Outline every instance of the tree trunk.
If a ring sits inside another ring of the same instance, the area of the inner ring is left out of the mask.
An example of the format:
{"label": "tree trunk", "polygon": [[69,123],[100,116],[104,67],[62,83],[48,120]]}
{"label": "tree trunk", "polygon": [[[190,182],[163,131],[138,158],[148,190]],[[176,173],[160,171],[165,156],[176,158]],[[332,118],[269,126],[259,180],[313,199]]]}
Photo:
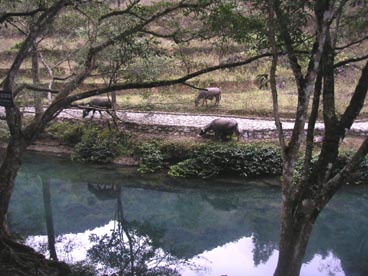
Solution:
{"label": "tree trunk", "polygon": [[312,211],[311,209],[307,210],[307,206],[299,206],[295,203],[284,200],[282,208],[281,231],[279,247],[279,255],[277,267],[273,276],[299,276],[304,256],[314,223],[318,214]]}
{"label": "tree trunk", "polygon": [[48,245],[50,256],[53,260],[58,260],[55,245],[55,233],[54,228],[53,217],[51,201],[50,185],[50,181],[49,177],[41,176],[42,186],[45,215],[46,225],[48,240]]}
{"label": "tree trunk", "polygon": [[15,181],[18,171],[21,165],[22,156],[25,149],[26,145],[25,141],[12,139],[11,140],[8,145],[6,152],[5,157],[2,164],[0,168],[0,236],[5,237],[9,236],[9,233],[7,223],[7,216],[9,204]]}

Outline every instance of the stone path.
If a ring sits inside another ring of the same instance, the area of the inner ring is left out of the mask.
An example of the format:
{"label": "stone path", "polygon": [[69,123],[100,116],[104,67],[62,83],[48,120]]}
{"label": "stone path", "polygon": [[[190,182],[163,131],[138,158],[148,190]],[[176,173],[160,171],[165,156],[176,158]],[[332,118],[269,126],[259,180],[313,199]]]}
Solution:
{"label": "stone path", "polygon": [[[191,114],[178,113],[156,112],[123,111],[118,111],[117,115],[122,121],[142,124],[146,124],[172,126],[202,127],[211,122],[214,118],[225,117],[234,118],[238,122],[240,131],[245,130],[274,130],[276,129],[274,121],[272,119],[256,118],[252,119],[243,117],[224,115],[213,115]],[[352,125],[351,132],[352,132],[368,136],[368,120],[358,120]],[[82,117],[82,110],[78,109],[67,109],[59,114],[58,118],[81,119]],[[289,130],[293,128],[293,122],[284,120],[282,124],[285,130]],[[324,126],[322,122],[316,125],[316,129],[323,130]],[[31,107],[23,110],[24,112],[31,113],[34,111]],[[4,108],[0,106],[0,117],[4,116]],[[100,117],[98,111],[94,117],[99,120]],[[103,117],[110,116],[104,113]]]}
{"label": "stone path", "polygon": [[[123,121],[144,124],[162,125],[171,126],[183,126],[196,127],[200,128],[209,123],[214,119],[221,117],[226,117],[235,119],[238,122],[240,131],[244,129],[249,130],[275,130],[276,127],[273,119],[255,118],[247,118],[238,116],[220,115],[185,114],[183,113],[153,112],[122,111],[118,111],[117,116]],[[358,120],[352,125],[351,131],[365,133],[368,135],[368,120]],[[76,117],[81,118],[82,116],[80,110],[70,110],[70,109],[58,115],[62,117]],[[282,123],[284,129],[293,129],[294,123],[289,120],[284,120]],[[316,123],[316,129],[323,130],[325,125],[322,123]],[[99,114],[96,113],[94,117],[99,118]]]}

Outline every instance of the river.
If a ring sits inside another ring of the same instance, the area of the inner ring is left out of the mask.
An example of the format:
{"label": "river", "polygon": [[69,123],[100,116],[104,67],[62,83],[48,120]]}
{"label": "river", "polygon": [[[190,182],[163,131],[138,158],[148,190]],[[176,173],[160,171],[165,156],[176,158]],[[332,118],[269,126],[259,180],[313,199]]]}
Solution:
{"label": "river", "polygon": [[[187,180],[169,178],[163,175],[141,175],[136,173],[135,169],[110,166],[83,165],[48,155],[31,153],[27,155],[18,176],[11,202],[9,217],[11,230],[24,237],[26,243],[48,256],[51,251],[61,260],[74,264],[79,263],[90,264],[100,275],[123,271],[127,273],[133,270],[138,275],[180,275],[188,276],[201,275],[219,276],[272,275],[277,262],[281,195],[280,187],[273,185],[275,179],[246,180],[242,179]],[[360,276],[368,274],[368,186],[351,185],[341,190],[323,211],[317,221],[306,253],[301,275],[306,276]]]}

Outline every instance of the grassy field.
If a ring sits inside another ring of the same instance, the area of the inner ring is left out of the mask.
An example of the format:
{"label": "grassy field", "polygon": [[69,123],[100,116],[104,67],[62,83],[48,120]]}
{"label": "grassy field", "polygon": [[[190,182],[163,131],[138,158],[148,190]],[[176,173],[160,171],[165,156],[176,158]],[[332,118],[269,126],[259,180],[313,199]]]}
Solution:
{"label": "grassy field", "polygon": [[[200,87],[218,86],[223,90],[220,106],[213,106],[213,102],[206,106],[194,107],[194,99],[199,91],[184,85],[179,85],[149,89],[117,91],[119,107],[125,109],[177,112],[232,114],[253,117],[273,117],[271,92],[269,88],[260,89],[257,79],[258,74],[268,74],[270,59],[265,59],[234,69],[226,69],[206,74],[189,81],[190,84]],[[217,65],[230,56],[239,56],[245,58],[251,54],[246,52],[238,45],[214,45],[211,41],[199,43],[193,42],[179,47],[163,40],[161,46],[172,53],[172,57],[161,64],[152,73],[155,79],[173,78],[184,75],[188,70],[192,72],[210,66]],[[286,59],[282,56],[277,73],[279,84],[284,83],[279,88],[279,103],[281,116],[287,118],[293,118],[297,102],[296,87]],[[335,98],[337,113],[342,114],[349,102],[359,75],[359,64],[353,66],[345,67],[343,71],[336,72],[336,98]],[[78,41],[70,41],[63,45],[57,37],[43,40],[40,46],[43,58],[51,65],[55,65],[64,56],[79,46]],[[1,38],[0,49],[0,81],[3,79],[15,56],[17,46],[22,40],[21,36],[14,35]],[[31,63],[29,58],[21,67],[18,83],[31,82]],[[90,77],[78,90],[83,91],[88,89],[103,86],[105,81],[99,77]],[[55,76],[65,76],[72,72],[73,62],[68,61],[60,64],[54,71]],[[40,74],[42,83],[46,85],[51,80],[44,65],[40,63]],[[121,72],[120,81],[128,81],[132,70],[128,69]],[[367,100],[359,118],[368,118],[368,105]],[[23,100],[30,104],[33,97],[24,94]]]}

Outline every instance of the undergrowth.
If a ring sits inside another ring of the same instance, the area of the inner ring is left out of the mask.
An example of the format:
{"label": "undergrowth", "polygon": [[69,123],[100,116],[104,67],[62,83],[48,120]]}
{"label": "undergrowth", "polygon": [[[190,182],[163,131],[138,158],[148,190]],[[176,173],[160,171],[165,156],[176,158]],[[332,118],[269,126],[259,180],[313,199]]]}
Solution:
{"label": "undergrowth", "polygon": [[264,175],[281,175],[281,155],[279,150],[276,146],[270,145],[252,145],[230,144],[211,144],[209,145],[204,145],[193,152],[192,157],[170,167],[168,174],[173,177],[195,177],[208,178],[221,175],[228,175],[248,177],[252,177]]}

